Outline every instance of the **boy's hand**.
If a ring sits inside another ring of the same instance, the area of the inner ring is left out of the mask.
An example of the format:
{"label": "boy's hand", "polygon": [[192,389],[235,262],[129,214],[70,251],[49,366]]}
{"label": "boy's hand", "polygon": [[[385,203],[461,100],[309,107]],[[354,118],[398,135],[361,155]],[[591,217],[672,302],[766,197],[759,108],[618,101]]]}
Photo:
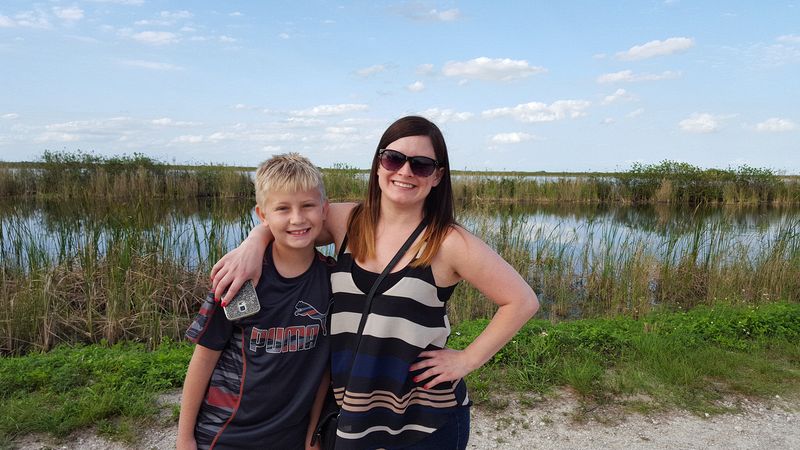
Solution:
{"label": "boy's hand", "polygon": [[224,255],[213,267],[211,272],[212,286],[215,301],[221,300],[222,306],[226,306],[229,300],[235,297],[239,290],[246,280],[251,280],[255,286],[260,278],[264,253],[264,246],[247,238],[240,246]]}
{"label": "boy's hand", "polygon": [[315,445],[311,445],[307,442],[305,446],[305,450],[321,450],[321,446],[319,441],[317,441]]}

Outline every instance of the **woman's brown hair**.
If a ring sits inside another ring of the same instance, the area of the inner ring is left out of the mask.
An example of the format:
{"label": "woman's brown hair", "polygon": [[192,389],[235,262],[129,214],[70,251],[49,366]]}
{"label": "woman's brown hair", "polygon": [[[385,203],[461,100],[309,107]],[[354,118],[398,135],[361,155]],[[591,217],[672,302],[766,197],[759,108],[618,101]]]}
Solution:
{"label": "woman's brown hair", "polygon": [[362,260],[373,258],[376,253],[375,236],[380,211],[381,193],[377,177],[377,172],[379,163],[378,152],[400,138],[411,136],[426,136],[430,138],[439,167],[443,171],[441,181],[434,187],[425,199],[423,215],[429,224],[419,243],[410,252],[418,252],[422,245],[426,245],[422,255],[411,264],[415,267],[429,265],[439,249],[450,227],[455,224],[452,187],[450,177],[449,162],[445,140],[439,128],[432,122],[422,117],[414,116],[406,116],[396,121],[388,127],[380,139],[373,158],[369,179],[367,200],[356,207],[349,218],[347,230],[349,248],[354,258]]}

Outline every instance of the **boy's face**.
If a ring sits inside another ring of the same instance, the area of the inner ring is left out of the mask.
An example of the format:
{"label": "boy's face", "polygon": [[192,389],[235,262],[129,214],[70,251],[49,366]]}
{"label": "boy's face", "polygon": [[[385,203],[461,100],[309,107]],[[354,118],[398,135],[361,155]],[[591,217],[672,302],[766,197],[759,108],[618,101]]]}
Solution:
{"label": "boy's face", "polygon": [[289,192],[276,191],[268,193],[263,209],[256,205],[256,211],[263,224],[269,227],[275,239],[275,243],[284,247],[298,249],[303,249],[314,246],[315,240],[322,230],[323,224],[327,214],[328,202],[323,200],[319,189],[313,188],[307,191]]}

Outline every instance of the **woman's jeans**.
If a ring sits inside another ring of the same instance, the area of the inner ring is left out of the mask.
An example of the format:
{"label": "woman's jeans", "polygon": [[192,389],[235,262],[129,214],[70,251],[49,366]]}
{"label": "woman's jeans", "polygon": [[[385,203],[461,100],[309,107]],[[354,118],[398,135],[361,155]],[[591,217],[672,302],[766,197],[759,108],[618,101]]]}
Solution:
{"label": "woman's jeans", "polygon": [[428,437],[423,440],[408,447],[404,447],[404,449],[413,450],[462,450],[466,449],[470,431],[470,407],[458,407],[452,415],[451,419]]}

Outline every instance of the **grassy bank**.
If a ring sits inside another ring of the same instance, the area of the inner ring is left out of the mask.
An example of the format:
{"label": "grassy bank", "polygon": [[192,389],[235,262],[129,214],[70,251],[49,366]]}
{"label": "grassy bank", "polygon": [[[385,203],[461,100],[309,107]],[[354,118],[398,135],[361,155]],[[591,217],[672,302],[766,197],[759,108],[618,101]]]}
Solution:
{"label": "grassy bank", "polygon": [[71,199],[119,199],[185,198],[208,197],[244,197],[253,195],[253,187],[247,173],[237,169],[221,166],[195,166],[191,168],[172,166],[139,154],[110,157],[103,157],[88,153],[48,152],[44,153],[40,160],[32,163],[0,166],[0,196],[20,196]]}
{"label": "grassy bank", "polygon": [[[800,181],[796,178],[781,176],[769,169],[745,166],[725,169],[705,169],[672,160],[650,165],[635,164],[625,172],[598,174],[561,174],[473,172],[453,172],[454,194],[460,203],[483,204],[497,202],[551,203],[555,202],[645,204],[749,204],[800,205]],[[27,196],[70,199],[83,198],[127,199],[131,198],[254,197],[248,173],[255,168],[215,166],[179,166],[165,164],[142,155],[111,157],[107,158],[85,153],[45,152],[40,161],[25,163],[0,163],[0,196]],[[362,200],[368,179],[365,171],[343,165],[323,170],[329,197],[336,200]]]}
{"label": "grassy bank", "polygon": [[[764,397],[797,392],[800,380],[800,306],[792,303],[776,303],[755,307],[731,307],[699,308],[689,312],[651,314],[638,319],[620,317],[571,321],[555,324],[541,320],[530,321],[513,340],[488,363],[468,377],[472,397],[478,404],[498,405],[494,393],[509,392],[523,399],[564,386],[574,390],[585,402],[618,404],[637,411],[676,407],[696,412],[718,413],[725,410],[719,401],[729,395]],[[123,440],[135,440],[138,428],[152,423],[156,408],[154,399],[159,392],[180,387],[191,352],[189,344],[166,342],[149,352],[142,344],[95,345],[73,347],[61,346],[50,352],[0,359],[0,444],[10,442],[14,437],[33,432],[49,432],[61,437],[80,427],[99,425],[100,432]],[[486,326],[486,320],[468,321],[455,327],[449,346],[462,349]]]}

